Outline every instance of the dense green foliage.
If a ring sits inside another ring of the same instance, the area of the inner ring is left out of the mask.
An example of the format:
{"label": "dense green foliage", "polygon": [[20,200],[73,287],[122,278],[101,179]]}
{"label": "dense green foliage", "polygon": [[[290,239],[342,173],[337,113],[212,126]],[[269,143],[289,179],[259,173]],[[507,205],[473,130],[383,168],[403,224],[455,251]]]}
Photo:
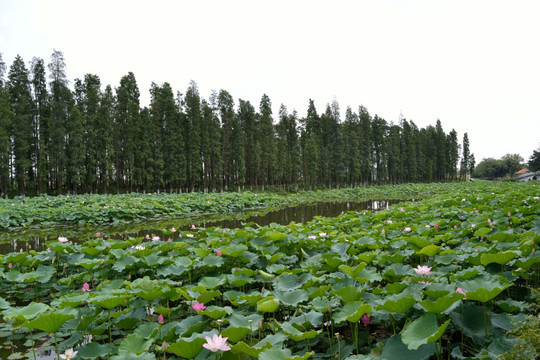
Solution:
{"label": "dense green foliage", "polygon": [[114,195],[95,194],[28,197],[17,197],[13,199],[0,199],[0,228],[14,228],[33,225],[43,226],[69,224],[101,224],[116,223],[153,218],[192,217],[204,214],[229,214],[242,210],[261,208],[271,209],[299,204],[328,201],[360,201],[370,199],[413,199],[447,189],[449,185],[439,184],[432,185],[420,184],[402,184],[326,190],[308,191],[300,191],[296,193],[260,193],[246,192],[238,193],[230,192],[226,193],[142,194],[137,193]]}
{"label": "dense green foliage", "polygon": [[[9,345],[15,356],[33,358],[32,345],[39,339],[40,349],[55,348],[58,354],[73,348],[80,359],[213,359],[217,354],[223,359],[381,359],[494,359],[519,343],[509,332],[521,326],[538,326],[533,322],[526,323],[527,315],[533,315],[535,298],[530,289],[538,287],[540,278],[537,245],[540,238],[540,189],[536,183],[479,183],[431,185],[438,194],[417,202],[403,203],[382,212],[350,212],[334,218],[318,218],[306,224],[275,225],[259,227],[248,224],[244,229],[196,228],[186,231],[167,230],[164,237],[130,237],[124,240],[113,240],[97,235],[80,244],[73,244],[63,237],[49,242],[47,251],[16,252],[1,256],[0,306],[5,322],[1,324],[3,348]],[[203,348],[205,337],[218,333],[227,338],[231,350],[215,354]],[[537,343],[521,347],[524,355],[534,359]],[[27,338],[26,348],[17,346],[17,338]]]}
{"label": "dense green foliage", "polygon": [[0,193],[2,197],[21,195],[96,193],[226,191],[275,188],[293,190],[300,189],[354,187],[359,185],[441,181],[458,178],[458,164],[463,177],[474,167],[474,159],[468,148],[468,136],[464,133],[463,160],[459,159],[460,147],[456,130],[445,133],[439,120],[434,127],[418,128],[413,121],[402,118],[395,124],[369,112],[361,105],[357,112],[347,107],[343,121],[337,100],[327,105],[323,113],[317,111],[312,100],[304,117],[282,105],[277,115],[272,113],[272,104],[268,95],[263,95],[258,107],[240,98],[237,104],[231,94],[224,90],[213,92],[208,100],[201,97],[196,83],[192,81],[184,94],[175,93],[168,82],[151,85],[149,106],[141,107],[139,90],[135,75],[131,72],[121,78],[118,87],[103,86],[98,75],[86,74],[83,79],[75,79],[72,91],[68,86],[65,61],[61,51],[54,51],[48,66],[49,84],[43,59],[33,58],[28,71],[21,56],[16,57],[4,82],[6,66],[0,59]]}
{"label": "dense green foliage", "polygon": [[533,153],[530,158],[528,163],[529,169],[529,170],[534,171],[540,171],[540,146],[539,148],[533,151]]}
{"label": "dense green foliage", "polygon": [[507,154],[500,159],[486,158],[488,159],[482,159],[474,169],[473,176],[479,178],[493,180],[491,179],[508,178],[513,178],[516,172],[523,168],[523,158],[518,154]]}

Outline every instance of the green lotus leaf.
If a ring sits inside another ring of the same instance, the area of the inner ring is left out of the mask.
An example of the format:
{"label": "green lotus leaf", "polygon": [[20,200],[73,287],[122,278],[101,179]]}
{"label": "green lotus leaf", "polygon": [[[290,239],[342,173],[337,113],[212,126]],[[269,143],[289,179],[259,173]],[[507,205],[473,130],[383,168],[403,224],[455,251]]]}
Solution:
{"label": "green lotus leaf", "polygon": [[297,275],[291,274],[285,274],[280,276],[277,279],[277,289],[282,291],[293,290],[298,288],[302,286],[301,279]]}
{"label": "green lotus leaf", "polygon": [[384,277],[387,278],[392,279],[390,280],[396,279],[400,280],[409,275],[411,271],[411,266],[403,264],[393,264],[387,267],[386,268],[386,269],[383,273]]}
{"label": "green lotus leaf", "polygon": [[221,295],[221,292],[218,290],[206,290],[208,291],[204,291],[197,297],[197,301],[201,303],[208,303],[211,301],[215,298]]}
{"label": "green lotus leaf", "polygon": [[291,350],[287,348],[283,349],[280,347],[273,347],[263,351],[259,353],[258,360],[304,360],[314,355],[316,353],[312,351],[311,352],[307,352],[302,356],[292,356]]}
{"label": "green lotus leaf", "polygon": [[490,301],[508,287],[510,286],[510,283],[502,284],[497,280],[499,279],[491,276],[483,275],[475,278],[471,280],[466,280],[460,283],[459,287],[466,292],[466,298],[469,300],[475,300],[479,301],[483,303]]}
{"label": "green lotus leaf", "polygon": [[344,264],[340,265],[338,268],[350,277],[354,279],[358,276],[358,274],[368,265],[365,263],[360,263],[355,267],[354,268]]}
{"label": "green lotus leaf", "polygon": [[344,287],[343,287],[336,291],[335,294],[339,297],[340,297],[343,302],[347,303],[360,300],[362,295],[362,291],[357,287],[353,285],[349,285]]}
{"label": "green lotus leaf", "polygon": [[287,234],[273,231],[267,231],[265,235],[267,238],[273,241],[279,241],[287,239]]}
{"label": "green lotus leaf", "polygon": [[240,256],[244,251],[248,250],[247,246],[243,244],[236,244],[223,249],[223,253],[228,256],[236,258]]}
{"label": "green lotus leaf", "polygon": [[433,242],[426,236],[419,236],[415,235],[407,238],[408,243],[415,246],[419,249],[421,249],[431,244]]}
{"label": "green lotus leaf", "polygon": [[[448,315],[457,329],[463,329],[463,334],[472,340],[477,345],[482,345],[485,340],[485,332],[486,332],[484,320],[484,310],[483,306],[478,306],[466,301],[462,308],[458,308]],[[490,332],[491,326],[492,326],[489,320],[486,325],[488,326],[488,335]]]}
{"label": "green lotus leaf", "polygon": [[231,327],[243,327],[254,328],[258,327],[257,323],[264,320],[263,316],[255,313],[247,316],[234,312],[231,316],[227,318]]}
{"label": "green lotus leaf", "polygon": [[222,285],[226,282],[226,277],[222,276],[218,277],[205,277],[200,280],[198,284],[200,286],[207,287],[205,288],[213,289]]}
{"label": "green lotus leaf", "polygon": [[446,311],[455,303],[464,297],[462,294],[456,293],[452,293],[452,294],[440,297],[433,301],[427,299],[419,302],[420,305],[426,312],[440,314]]}
{"label": "green lotus leaf", "polygon": [[194,334],[189,338],[180,338],[176,343],[170,344],[165,351],[173,353],[178,356],[189,359],[193,359],[202,351],[203,347],[202,345],[206,342],[205,338],[199,334]]}
{"label": "green lotus leaf", "polygon": [[376,252],[364,252],[357,255],[356,254],[356,259],[362,263],[370,264],[378,255],[378,253]]}
{"label": "green lotus leaf", "polygon": [[422,345],[436,342],[442,335],[450,322],[450,320],[448,320],[440,326],[437,325],[437,320],[436,315],[432,313],[428,313],[416,319],[402,330],[401,337],[402,342],[406,345],[409,350],[416,350]]}
{"label": "green lotus leaf", "polygon": [[540,256],[533,256],[531,257],[525,258],[521,257],[515,261],[514,265],[527,270],[530,269],[531,266],[535,264],[540,263]]}
{"label": "green lotus leaf", "polygon": [[208,316],[209,317],[215,320],[223,317],[228,314],[232,314],[233,312],[232,308],[228,306],[223,307],[213,306],[209,306],[204,310],[199,312],[199,314]]}
{"label": "green lotus leaf", "polygon": [[280,274],[286,271],[288,271],[288,267],[283,264],[272,264],[268,266],[267,265],[266,269],[269,273],[273,273]]}
{"label": "green lotus leaf", "polygon": [[259,358],[259,354],[264,350],[272,348],[272,344],[268,342],[264,344],[265,345],[259,347],[255,346],[250,346],[245,343],[241,341],[232,346],[231,349],[231,353],[234,354],[241,354],[239,353],[245,354],[252,358],[257,359]]}
{"label": "green lotus leaf", "polygon": [[293,340],[298,342],[299,341],[305,340],[307,339],[311,339],[315,337],[320,333],[321,333],[321,330],[312,330],[305,332],[303,332],[294,327],[292,323],[286,322],[285,322],[280,324],[281,328],[284,332],[287,335]]}
{"label": "green lotus leaf", "polygon": [[135,263],[139,260],[138,259],[129,255],[123,255],[122,257],[115,261],[112,267],[116,271],[121,273],[122,272],[127,268],[132,268],[134,263]]}
{"label": "green lotus leaf", "polygon": [[228,340],[234,343],[235,343],[241,340],[248,334],[252,332],[252,330],[248,327],[235,327],[229,326],[229,327],[223,330],[222,329],[221,335],[224,337],[228,337]]}
{"label": "green lotus leaf", "polygon": [[6,309],[10,308],[10,303],[5,300],[4,298],[0,297],[0,309]]}
{"label": "green lotus leaf", "polygon": [[76,264],[88,270],[90,270],[102,264],[102,261],[99,259],[89,260],[91,259],[84,259],[79,262]]}
{"label": "green lotus leaf", "polygon": [[96,256],[101,253],[101,250],[95,247],[81,247],[80,250],[83,253],[90,256]]}
{"label": "green lotus leaf", "polygon": [[57,332],[60,328],[66,321],[75,317],[76,312],[71,309],[64,310],[59,310],[55,312],[41,312],[37,317],[30,321],[26,322],[23,326],[30,329],[37,329],[49,333],[53,333]]}
{"label": "green lotus leaf", "polygon": [[136,354],[140,354],[148,350],[153,343],[153,339],[146,339],[142,336],[134,333],[129,335],[123,339],[119,346],[118,350],[119,354],[130,353]]}
{"label": "green lotus leaf", "polygon": [[522,311],[524,311],[526,307],[526,303],[522,301],[517,301],[510,298],[508,298],[508,299],[496,301],[495,303],[499,308],[508,313],[516,313]]}
{"label": "green lotus leaf", "polygon": [[302,324],[306,326],[317,327],[321,326],[323,322],[324,318],[324,314],[323,313],[312,310],[310,312],[306,313],[301,313],[300,315],[293,317],[289,318],[291,323]]}
{"label": "green lotus leaf", "polygon": [[358,275],[356,279],[358,282],[362,283],[378,281],[382,280],[382,276],[378,273],[376,268],[371,268],[373,269],[363,269]]}
{"label": "green lotus leaf", "polygon": [[333,318],[336,323],[342,322],[346,320],[353,323],[359,321],[361,317],[365,314],[369,314],[372,310],[371,305],[367,304],[363,304],[362,302],[357,301],[345,304],[340,310],[333,314]]}
{"label": "green lotus leaf", "polygon": [[364,236],[352,242],[353,245],[360,249],[367,249],[374,250],[379,248],[378,242],[375,238],[368,236]]}
{"label": "green lotus leaf", "polygon": [[506,314],[505,312],[500,314],[491,314],[490,319],[491,317],[491,322],[494,327],[502,329],[507,332],[513,331],[523,325],[527,319],[526,315],[521,313],[516,315]]}
{"label": "green lotus leaf", "polygon": [[259,302],[263,297],[261,293],[257,291],[253,291],[250,293],[245,295],[239,296],[240,299],[245,301],[249,304],[253,305]]}
{"label": "green lotus leaf", "polygon": [[409,295],[403,293],[396,295],[392,295],[385,298],[383,303],[382,303],[375,308],[378,310],[385,310],[390,312],[403,314],[407,313],[412,306],[417,303],[416,299]]}
{"label": "green lotus leaf", "polygon": [[221,267],[224,263],[225,261],[223,257],[222,256],[210,255],[209,255],[205,257],[204,258],[202,262],[202,263],[210,267],[214,266],[217,267]]}
{"label": "green lotus leaf", "polygon": [[204,316],[200,315],[194,315],[186,318],[182,320],[176,325],[175,329],[175,333],[182,337],[190,337],[194,333],[199,333],[203,331],[207,323]]}
{"label": "green lotus leaf", "polygon": [[91,298],[89,302],[96,304],[105,309],[110,310],[120,305],[124,305],[128,297],[124,292],[121,293],[115,292],[113,293],[101,293],[97,296]]}
{"label": "green lotus leaf", "polygon": [[77,357],[84,359],[88,359],[107,358],[110,354],[114,352],[114,346],[110,344],[101,344],[94,342],[92,342],[85,345],[77,347],[77,353],[78,351]]}
{"label": "green lotus leaf", "polygon": [[300,303],[307,301],[309,297],[307,291],[300,289],[289,291],[279,291],[277,290],[273,292],[275,298],[285,305],[296,306]]}
{"label": "green lotus leaf", "polygon": [[482,227],[480,228],[474,232],[474,236],[477,237],[481,237],[481,238],[488,234],[488,233],[492,231],[492,229],[490,228]]}
{"label": "green lotus leaf", "polygon": [[325,297],[318,297],[314,299],[309,304],[311,308],[317,311],[322,311],[320,312],[327,313],[325,312],[329,311],[329,308],[336,306],[336,302],[329,299]]}
{"label": "green lotus leaf", "polygon": [[396,282],[397,283],[390,283],[386,284],[385,288],[384,288],[387,294],[400,294],[408,285],[404,283],[400,283]]}
{"label": "green lotus leaf", "polygon": [[38,315],[48,310],[50,308],[46,304],[40,303],[32,302],[28,305],[20,308],[10,308],[2,312],[5,320],[15,319],[20,323],[34,318]]}
{"label": "green lotus leaf", "polygon": [[422,248],[419,252],[420,253],[430,257],[432,257],[438,253],[439,253],[440,249],[441,249],[440,247],[436,245],[431,244]]}
{"label": "green lotus leaf", "polygon": [[253,279],[245,275],[231,275],[227,276],[228,283],[234,286],[238,287],[242,287],[247,284],[253,282]]}
{"label": "green lotus leaf", "polygon": [[262,300],[264,301],[258,303],[257,306],[257,311],[262,312],[268,312],[272,313],[276,311],[279,308],[280,302],[278,299],[270,299],[268,300]]}
{"label": "green lotus leaf", "polygon": [[492,254],[490,253],[485,253],[481,254],[480,261],[483,266],[487,265],[491,263],[496,263],[501,265],[505,265],[506,264],[513,259],[518,256],[518,253],[513,251],[505,251],[501,252]]}
{"label": "green lotus leaf", "polygon": [[379,360],[393,360],[397,359],[404,360],[428,360],[436,351],[436,345],[433,343],[425,344],[420,346],[415,350],[411,350],[403,343],[401,338],[401,334],[396,334],[389,339],[383,349]]}

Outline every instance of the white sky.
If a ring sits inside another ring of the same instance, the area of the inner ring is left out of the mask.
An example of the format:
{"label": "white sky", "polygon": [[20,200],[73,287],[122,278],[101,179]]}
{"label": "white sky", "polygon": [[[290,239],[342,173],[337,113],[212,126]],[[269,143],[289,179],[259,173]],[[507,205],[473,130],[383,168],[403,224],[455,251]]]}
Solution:
{"label": "white sky", "polygon": [[121,77],[131,71],[135,74],[141,93],[141,106],[148,106],[150,83],[170,82],[175,91],[185,92],[191,79],[198,84],[201,95],[208,100],[211,90],[226,89],[233,97],[251,101],[257,110],[261,97],[265,92],[272,100],[275,120],[281,103],[291,111],[295,108],[301,117],[305,116],[310,97],[320,114],[334,98],[339,102],[343,119],[347,105],[355,111],[363,104],[373,116],[377,114],[387,120],[397,122],[400,113],[420,127],[432,125],[440,118],[445,132],[456,129],[461,143],[463,133],[467,131],[477,162],[486,157],[500,158],[507,153],[519,153],[526,161],[540,145],[540,2],[535,0],[503,1],[490,0],[418,1],[393,0],[315,1],[202,0],[152,1],[116,0],[0,0],[0,51],[9,70],[15,56],[19,53],[28,64],[34,55],[49,62],[53,49],[62,51],[66,60],[68,77],[72,80],[90,73],[98,75],[103,85],[118,86]]}

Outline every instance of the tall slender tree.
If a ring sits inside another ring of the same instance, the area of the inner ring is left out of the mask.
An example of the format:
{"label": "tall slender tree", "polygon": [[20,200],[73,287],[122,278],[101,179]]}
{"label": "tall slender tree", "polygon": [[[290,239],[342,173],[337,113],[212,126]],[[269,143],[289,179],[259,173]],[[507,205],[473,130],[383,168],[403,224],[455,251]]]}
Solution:
{"label": "tall slender tree", "polygon": [[258,130],[258,135],[260,146],[261,155],[260,158],[260,181],[264,192],[265,186],[274,185],[275,161],[275,138],[270,97],[264,94],[261,99],[259,107]]}
{"label": "tall slender tree", "polygon": [[2,55],[0,52],[0,198],[3,197],[7,198],[9,194],[10,180],[10,160],[11,150],[10,137],[12,121],[12,113],[9,99],[9,95],[6,89],[5,84],[4,75],[6,70],[6,66],[2,59]]}
{"label": "tall slender tree", "polygon": [[34,104],[33,131],[33,140],[34,148],[33,153],[34,157],[33,161],[35,190],[37,195],[41,195],[44,186],[46,186],[48,169],[47,162],[47,141],[49,138],[49,129],[47,128],[49,112],[49,96],[47,88],[45,63],[43,59],[37,58],[33,58],[31,64],[31,81],[32,93]]}
{"label": "tall slender tree", "polygon": [[137,138],[136,126],[139,122],[139,114],[140,110],[139,103],[140,92],[134,74],[130,71],[127,75],[123,76],[120,82],[120,86],[116,90],[116,110],[114,128],[114,138],[116,181],[118,191],[122,190],[133,191],[133,173],[135,165],[135,156],[137,140],[146,140]]}
{"label": "tall slender tree", "polygon": [[50,169],[50,176],[52,185],[58,194],[62,194],[66,167],[66,155],[65,151],[66,127],[70,110],[73,105],[73,96],[68,86],[68,82],[66,72],[66,66],[63,54],[61,51],[54,50],[49,64],[50,90],[51,95],[50,102],[51,112],[48,125],[49,133],[48,150]]}
{"label": "tall slender tree", "polygon": [[32,160],[33,140],[32,136],[33,130],[32,122],[33,118],[33,104],[30,87],[29,74],[22,58],[18,55],[10,68],[7,85],[8,89],[13,117],[13,123],[12,128],[15,177],[20,195],[24,197],[32,172]]}

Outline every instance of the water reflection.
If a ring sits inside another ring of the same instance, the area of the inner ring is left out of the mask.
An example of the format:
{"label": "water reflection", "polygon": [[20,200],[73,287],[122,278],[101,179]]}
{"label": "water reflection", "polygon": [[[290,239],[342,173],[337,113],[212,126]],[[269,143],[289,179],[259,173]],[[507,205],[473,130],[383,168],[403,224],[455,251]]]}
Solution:
{"label": "water reflection", "polygon": [[33,250],[40,251],[45,249],[45,242],[64,236],[74,242],[83,241],[95,237],[97,232],[108,238],[120,239],[129,236],[143,236],[147,234],[161,235],[163,229],[169,229],[173,227],[182,230],[188,230],[192,224],[206,228],[211,227],[236,228],[242,227],[247,223],[254,223],[263,226],[273,223],[286,225],[292,222],[305,223],[311,220],[316,216],[331,217],[337,216],[344,212],[370,210],[378,211],[389,208],[393,204],[398,203],[398,200],[373,200],[362,202],[327,202],[311,204],[306,204],[270,211],[266,209],[259,209],[228,214],[204,214],[196,217],[169,219],[147,219],[143,221],[137,221],[116,225],[99,225],[91,224],[75,226],[38,227],[21,229],[0,233],[0,253],[4,253]]}

